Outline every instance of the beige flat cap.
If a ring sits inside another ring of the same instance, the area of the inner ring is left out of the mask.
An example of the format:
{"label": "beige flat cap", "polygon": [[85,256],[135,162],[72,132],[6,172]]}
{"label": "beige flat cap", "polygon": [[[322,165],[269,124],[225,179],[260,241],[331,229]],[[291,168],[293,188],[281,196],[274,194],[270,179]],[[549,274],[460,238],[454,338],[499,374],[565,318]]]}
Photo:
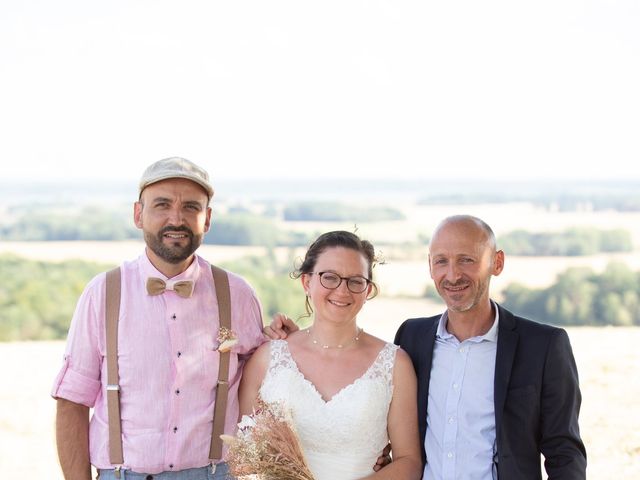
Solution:
{"label": "beige flat cap", "polygon": [[160,181],[175,178],[182,178],[193,181],[202,187],[207,193],[209,199],[211,199],[214,193],[213,187],[210,185],[208,173],[202,168],[190,161],[180,157],[170,157],[156,162],[149,166],[142,175],[139,185],[139,196],[147,186]]}

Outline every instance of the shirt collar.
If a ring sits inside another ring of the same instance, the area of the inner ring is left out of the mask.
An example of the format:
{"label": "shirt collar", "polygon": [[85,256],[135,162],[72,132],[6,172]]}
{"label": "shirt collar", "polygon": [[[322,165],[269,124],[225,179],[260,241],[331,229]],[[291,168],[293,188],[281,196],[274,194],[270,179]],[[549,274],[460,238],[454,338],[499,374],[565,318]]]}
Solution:
{"label": "shirt collar", "polygon": [[[491,303],[495,311],[495,316],[494,321],[491,327],[484,335],[471,338],[467,340],[478,343],[484,340],[496,343],[498,335],[499,313],[497,306],[492,300]],[[446,327],[448,320],[448,310],[446,310],[440,318],[436,333],[436,337],[446,340],[455,338],[452,334],[447,331]]]}

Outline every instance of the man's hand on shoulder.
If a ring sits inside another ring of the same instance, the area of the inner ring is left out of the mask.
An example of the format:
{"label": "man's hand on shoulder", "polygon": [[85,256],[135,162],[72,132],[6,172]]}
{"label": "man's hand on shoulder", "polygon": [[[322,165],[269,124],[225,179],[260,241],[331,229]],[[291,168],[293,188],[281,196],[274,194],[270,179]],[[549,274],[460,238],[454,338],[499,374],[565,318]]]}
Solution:
{"label": "man's hand on shoulder", "polygon": [[374,464],[373,470],[377,472],[392,462],[391,455],[390,456],[391,450],[391,444],[389,443],[384,449],[380,456],[378,458],[375,465]]}
{"label": "man's hand on shoulder", "polygon": [[294,321],[282,313],[278,313],[273,316],[271,324],[263,328],[263,333],[272,340],[279,339],[286,339],[288,335],[300,329],[299,328]]}

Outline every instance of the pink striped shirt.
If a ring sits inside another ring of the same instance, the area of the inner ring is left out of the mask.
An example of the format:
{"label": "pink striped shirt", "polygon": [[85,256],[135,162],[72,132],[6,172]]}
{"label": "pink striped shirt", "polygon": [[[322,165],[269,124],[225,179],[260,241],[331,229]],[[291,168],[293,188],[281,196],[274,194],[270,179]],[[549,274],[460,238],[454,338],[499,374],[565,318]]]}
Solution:
{"label": "pink striped shirt", "polygon": [[[192,298],[182,298],[171,290],[156,296],[146,294],[146,279],[151,276],[166,279],[143,254],[138,259],[122,264],[122,294],[119,327],[119,364],[124,467],[138,472],[155,473],[206,466],[208,461],[219,359],[216,339],[219,326],[217,304],[210,265],[197,255],[188,270],[170,280],[195,280]],[[108,451],[108,427],[106,401],[105,316],[104,272],[89,283],[78,302],[69,332],[63,366],[54,383],[52,395],[94,408],[90,424],[90,461],[96,468],[111,468]],[[240,342],[231,351],[229,380],[230,384],[225,431],[231,435],[235,430],[239,409],[237,394],[244,358],[263,342],[261,308],[253,289],[237,275],[229,274],[231,299],[232,327]]]}

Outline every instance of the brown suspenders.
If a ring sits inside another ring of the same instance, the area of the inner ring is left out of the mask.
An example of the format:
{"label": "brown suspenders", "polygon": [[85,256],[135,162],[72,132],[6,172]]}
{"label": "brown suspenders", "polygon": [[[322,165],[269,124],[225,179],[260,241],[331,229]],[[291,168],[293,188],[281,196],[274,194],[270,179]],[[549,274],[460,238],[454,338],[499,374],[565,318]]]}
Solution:
{"label": "brown suspenders", "polygon": [[[229,373],[230,351],[228,350],[219,354],[219,368],[215,402],[211,446],[210,444],[209,458],[211,461],[222,458],[222,442],[220,435],[224,433],[224,428],[229,385],[228,382]],[[231,328],[231,314],[230,291],[228,277],[225,271],[212,265],[212,270],[218,304],[218,312],[220,320],[220,328],[225,327],[230,330]]]}
{"label": "brown suspenders", "polygon": [[110,462],[115,465],[120,465],[124,463],[123,457],[120,414],[120,401],[119,380],[117,356],[117,340],[121,290],[121,282],[120,267],[106,272],[106,313],[105,317],[106,337],[107,379],[107,401],[109,441],[109,452]]}
{"label": "brown suspenders", "polygon": [[[106,336],[107,382],[107,402],[109,433],[109,453],[110,463],[114,465],[120,465],[124,464],[122,444],[120,408],[120,396],[117,357],[117,338],[120,304],[121,282],[121,273],[119,267],[107,272],[106,277],[106,316],[105,320]],[[224,431],[226,408],[229,387],[228,383],[230,356],[230,351],[220,353],[219,369],[214,412],[212,435],[209,458],[212,462],[222,457],[222,443],[220,436]],[[231,329],[231,316],[230,293],[227,273],[218,267],[211,265],[218,304],[220,327]]]}

